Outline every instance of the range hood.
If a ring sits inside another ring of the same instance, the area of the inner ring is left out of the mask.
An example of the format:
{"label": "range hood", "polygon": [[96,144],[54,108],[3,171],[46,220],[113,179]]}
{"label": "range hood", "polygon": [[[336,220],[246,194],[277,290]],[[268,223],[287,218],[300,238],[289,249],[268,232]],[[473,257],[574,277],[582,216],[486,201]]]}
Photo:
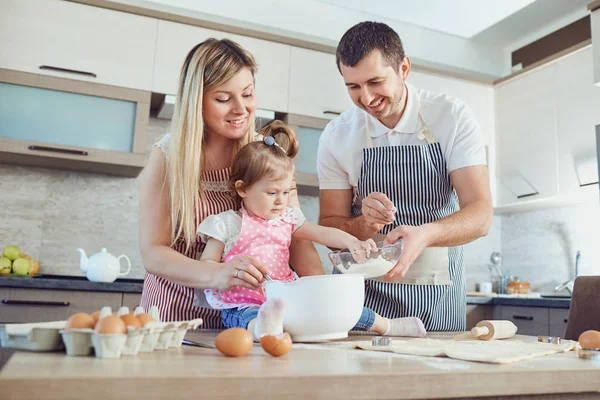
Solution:
{"label": "range hood", "polygon": [[[175,104],[176,96],[172,95],[165,95],[158,108],[157,118],[165,119],[169,120],[172,119]],[[276,116],[276,114],[274,111],[262,109],[257,109],[255,113],[256,119],[256,128],[259,129],[271,121],[277,118],[281,118]]]}

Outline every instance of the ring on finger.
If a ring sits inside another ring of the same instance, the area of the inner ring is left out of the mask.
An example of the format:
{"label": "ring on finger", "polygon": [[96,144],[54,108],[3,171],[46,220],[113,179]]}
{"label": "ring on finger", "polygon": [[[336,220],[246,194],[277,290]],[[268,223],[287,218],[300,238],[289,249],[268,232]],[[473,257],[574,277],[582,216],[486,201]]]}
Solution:
{"label": "ring on finger", "polygon": [[236,278],[239,278],[239,276],[238,276],[240,272],[243,272],[239,269],[236,269],[236,270],[233,276]]}

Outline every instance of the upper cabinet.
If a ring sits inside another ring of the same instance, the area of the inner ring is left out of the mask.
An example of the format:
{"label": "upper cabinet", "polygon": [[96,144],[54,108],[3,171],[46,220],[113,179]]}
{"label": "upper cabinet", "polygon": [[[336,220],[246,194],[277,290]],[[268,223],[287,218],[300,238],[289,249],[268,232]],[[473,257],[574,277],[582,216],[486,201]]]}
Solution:
{"label": "upper cabinet", "polygon": [[96,83],[150,91],[152,83],[152,73],[156,40],[157,19],[60,0],[4,0],[1,7],[0,20],[0,68],[47,75]]}
{"label": "upper cabinet", "polygon": [[556,102],[554,94],[555,65],[549,65],[538,70],[520,76],[496,86],[496,106],[497,164],[497,206],[503,206],[524,201],[551,197],[558,195],[557,133],[556,120]]}
{"label": "upper cabinet", "polygon": [[557,63],[556,68],[557,116],[559,184],[561,194],[577,197],[586,200],[591,196],[597,199],[598,193],[598,171],[595,127],[600,124],[600,87],[593,85],[593,53],[591,47],[573,54]]}
{"label": "upper cabinet", "polygon": [[334,54],[326,53],[294,47],[292,47],[291,52],[290,78],[289,109],[290,113],[312,117],[332,119],[353,105],[347,91],[343,79],[336,66]]}
{"label": "upper cabinet", "polygon": [[290,61],[290,46],[258,39],[177,23],[161,20],[158,24],[158,32],[152,89],[153,92],[176,95],[180,72],[186,55],[197,44],[209,38],[228,38],[238,43],[253,55],[258,65],[258,71],[256,75],[256,90],[259,108],[283,112],[288,112],[288,90],[290,79],[289,73]]}
{"label": "upper cabinet", "polygon": [[593,72],[592,49],[587,47],[556,61],[502,83],[496,86],[496,114],[498,207],[497,212],[504,213],[590,201],[598,202],[598,168],[596,150],[595,127],[600,124],[600,88],[593,85]]}

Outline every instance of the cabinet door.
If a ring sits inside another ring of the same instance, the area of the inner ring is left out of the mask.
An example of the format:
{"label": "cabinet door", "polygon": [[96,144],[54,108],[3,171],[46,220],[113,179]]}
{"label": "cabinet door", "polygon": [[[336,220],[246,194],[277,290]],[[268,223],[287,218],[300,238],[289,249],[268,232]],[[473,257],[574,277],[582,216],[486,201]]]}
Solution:
{"label": "cabinet door", "polygon": [[157,20],[132,14],[94,7],[67,1],[47,0],[42,3],[36,0],[4,0],[0,17],[0,68],[36,73],[144,90],[150,90],[152,81],[152,70],[156,40]]}
{"label": "cabinet door", "polygon": [[502,319],[511,321],[518,327],[517,334],[526,335],[531,335],[535,336],[540,335],[548,335],[548,324],[549,320],[547,308],[526,307],[516,306],[501,306],[501,311]]}
{"label": "cabinet door", "polygon": [[483,305],[471,304],[467,306],[467,330],[469,330],[476,326],[476,324],[483,320],[489,320],[493,319],[494,313],[494,306],[488,305]]}
{"label": "cabinet door", "polygon": [[126,306],[131,310],[129,311],[134,311],[136,307],[140,305],[141,301],[141,294],[139,293],[123,293],[122,304],[122,306]]}
{"label": "cabinet door", "polygon": [[569,309],[561,309],[549,308],[549,335],[564,338],[567,326]]}
{"label": "cabinet door", "polygon": [[180,72],[186,55],[197,44],[209,38],[228,38],[238,43],[253,55],[258,65],[258,71],[256,75],[256,91],[259,108],[283,112],[287,111],[287,101],[289,81],[290,46],[258,39],[177,23],[161,20],[158,24],[158,33],[154,71],[153,87],[154,92],[176,95]]}
{"label": "cabinet door", "polygon": [[550,65],[499,85],[496,91],[496,122],[498,174],[498,206],[551,197],[558,195],[557,130],[556,124],[555,65]]}
{"label": "cabinet door", "polygon": [[342,77],[336,66],[335,55],[296,47],[291,48],[290,83],[289,112],[292,113],[311,117],[332,119],[342,112],[349,108],[352,104]]}
{"label": "cabinet door", "polygon": [[[593,72],[592,49],[588,48],[571,55],[556,63],[557,73],[556,85],[557,99],[558,158],[559,170],[559,186],[561,194],[572,195],[583,200],[593,195],[597,205],[598,199],[598,167],[596,149],[595,125],[600,125],[600,87],[594,86],[593,81]],[[559,94],[569,93],[568,97]]]}
{"label": "cabinet door", "polygon": [[116,312],[121,305],[122,294],[110,292],[92,292],[57,290],[11,288],[0,288],[0,323],[16,323],[41,322],[66,320],[72,314],[78,312],[91,313],[100,309],[104,306],[109,306]]}

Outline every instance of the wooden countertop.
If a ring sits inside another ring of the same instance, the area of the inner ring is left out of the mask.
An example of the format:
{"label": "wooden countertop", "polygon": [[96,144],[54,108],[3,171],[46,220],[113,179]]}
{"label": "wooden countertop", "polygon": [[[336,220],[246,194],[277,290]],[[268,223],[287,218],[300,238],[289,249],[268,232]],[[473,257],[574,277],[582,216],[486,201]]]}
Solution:
{"label": "wooden countertop", "polygon": [[[485,397],[519,395],[513,398],[551,398],[555,399],[600,398],[600,363],[577,358],[576,351],[538,358],[509,365],[495,365],[440,358],[422,357],[344,349],[335,346],[298,344],[284,357],[274,358],[265,353],[257,344],[247,356],[236,358],[224,357],[214,349],[188,346],[134,356],[122,356],[119,360],[99,359],[92,357],[68,357],[63,353],[39,353],[17,352],[0,372],[0,391],[2,399],[67,399],[158,398],[181,399],[199,398],[240,399],[280,398],[291,399],[375,398],[384,399],[412,399]],[[189,340],[212,344],[216,333],[209,331],[197,331],[188,333]],[[348,340],[368,340],[365,334],[351,336]],[[432,338],[451,338],[453,334],[432,334]],[[569,393],[563,397],[549,396],[557,393]],[[519,336],[521,340],[536,340],[532,337]]]}

